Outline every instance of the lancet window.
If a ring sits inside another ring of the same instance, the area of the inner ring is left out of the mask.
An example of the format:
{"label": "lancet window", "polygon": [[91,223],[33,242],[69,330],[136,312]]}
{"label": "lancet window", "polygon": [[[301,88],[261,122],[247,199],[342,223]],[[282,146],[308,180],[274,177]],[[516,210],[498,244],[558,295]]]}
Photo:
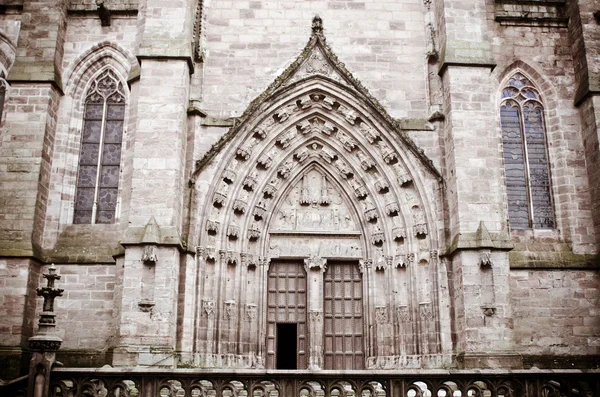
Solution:
{"label": "lancet window", "polygon": [[516,229],[536,228],[534,229],[554,228],[555,224],[553,203],[551,189],[544,116],[544,108],[538,91],[528,79],[519,72],[511,77],[503,88],[500,110],[508,205],[509,221],[511,228]]}
{"label": "lancet window", "polygon": [[114,223],[116,219],[123,129],[125,112],[125,97],[123,84],[112,71],[108,70],[98,76],[93,82],[87,94],[85,101],[84,120],[80,151],[76,193],[74,217],[73,223],[80,224],[101,224]]}

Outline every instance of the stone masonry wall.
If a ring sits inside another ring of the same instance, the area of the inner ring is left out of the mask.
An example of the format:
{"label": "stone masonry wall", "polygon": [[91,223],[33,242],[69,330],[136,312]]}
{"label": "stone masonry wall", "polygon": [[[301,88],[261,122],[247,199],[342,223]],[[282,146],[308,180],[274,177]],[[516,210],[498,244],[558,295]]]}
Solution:
{"label": "stone masonry wall", "polygon": [[565,271],[539,270],[535,271],[521,270],[513,270],[510,275],[511,301],[514,312],[514,329],[516,348],[524,355],[585,355],[600,354],[600,277],[596,271],[575,270]]}
{"label": "stone masonry wall", "polygon": [[298,0],[278,1],[214,0],[205,5],[206,21],[204,28],[206,42],[202,92],[193,93],[202,101],[200,107],[214,117],[238,116],[243,112],[251,100],[260,94],[300,53],[310,35],[310,21],[317,13],[323,18],[325,31],[329,44],[348,68],[384,106],[395,117],[426,117],[426,75],[424,6],[421,0],[310,1]]}
{"label": "stone masonry wall", "polygon": [[[116,327],[114,321],[114,300],[117,265],[88,265],[70,264],[68,265],[57,265],[57,272],[62,278],[56,282],[58,288],[64,289],[63,296],[56,298],[55,305],[57,332],[63,341],[57,360],[65,362],[66,365],[91,366],[105,364],[104,357],[108,348],[113,346],[116,333]],[[37,330],[37,321],[43,302],[43,298],[36,298],[37,308],[32,318],[36,321],[35,326]],[[47,272],[47,266],[43,266],[40,270],[39,285],[46,285],[42,275]]]}

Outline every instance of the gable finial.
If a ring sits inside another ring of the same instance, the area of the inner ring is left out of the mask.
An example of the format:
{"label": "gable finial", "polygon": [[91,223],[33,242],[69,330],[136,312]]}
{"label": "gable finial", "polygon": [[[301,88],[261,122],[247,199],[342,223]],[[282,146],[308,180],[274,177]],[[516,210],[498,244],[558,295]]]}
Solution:
{"label": "gable finial", "polygon": [[317,34],[319,35],[323,33],[323,23],[321,18],[318,14],[313,18],[312,25],[312,30],[313,34]]}

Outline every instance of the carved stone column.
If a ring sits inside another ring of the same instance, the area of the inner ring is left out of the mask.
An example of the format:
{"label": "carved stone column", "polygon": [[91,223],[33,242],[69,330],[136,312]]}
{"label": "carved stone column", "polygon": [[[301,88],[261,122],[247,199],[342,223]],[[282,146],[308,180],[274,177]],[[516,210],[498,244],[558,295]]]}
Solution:
{"label": "carved stone column", "polygon": [[62,340],[55,332],[54,299],[58,296],[62,296],[63,289],[58,289],[54,287],[54,282],[62,277],[55,274],[56,268],[53,263],[49,269],[49,273],[42,276],[47,279],[47,286],[37,289],[38,296],[43,296],[44,300],[42,313],[40,315],[38,334],[29,339],[29,345],[33,352],[29,370],[28,397],[45,397],[49,395],[50,372],[56,360],[56,352],[60,347]]}
{"label": "carved stone column", "polygon": [[304,260],[307,277],[307,284],[309,335],[309,369],[314,370],[322,369],[324,360],[323,339],[323,274],[326,269],[326,259],[315,256],[312,256]]}

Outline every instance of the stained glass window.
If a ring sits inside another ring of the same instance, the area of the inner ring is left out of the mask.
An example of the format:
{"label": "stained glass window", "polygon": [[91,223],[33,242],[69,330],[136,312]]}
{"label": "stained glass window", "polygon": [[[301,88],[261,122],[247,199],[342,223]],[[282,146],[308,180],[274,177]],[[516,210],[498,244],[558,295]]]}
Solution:
{"label": "stained glass window", "polygon": [[536,228],[534,229],[554,228],[555,224],[547,151],[543,104],[537,90],[526,77],[517,72],[507,83],[502,92],[502,103],[500,109],[507,193],[510,228],[517,229]]}
{"label": "stained glass window", "polygon": [[114,223],[116,218],[116,212],[121,154],[125,109],[125,98],[123,85],[111,70],[107,70],[94,81],[86,97],[77,182],[77,188],[75,201],[74,224],[99,224]]}

